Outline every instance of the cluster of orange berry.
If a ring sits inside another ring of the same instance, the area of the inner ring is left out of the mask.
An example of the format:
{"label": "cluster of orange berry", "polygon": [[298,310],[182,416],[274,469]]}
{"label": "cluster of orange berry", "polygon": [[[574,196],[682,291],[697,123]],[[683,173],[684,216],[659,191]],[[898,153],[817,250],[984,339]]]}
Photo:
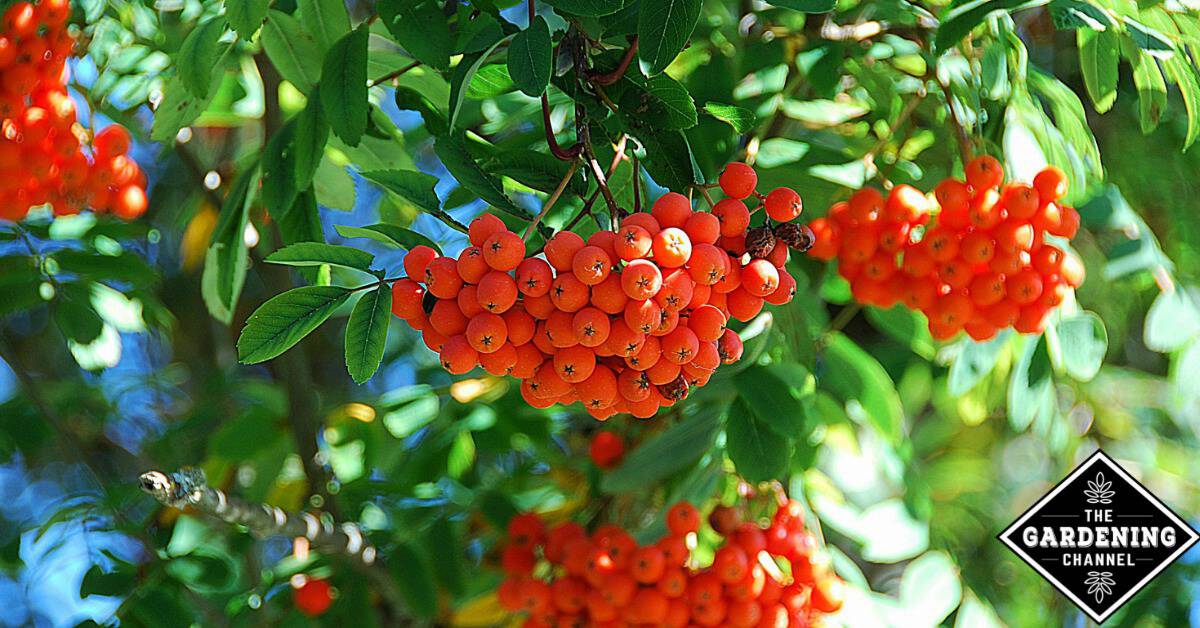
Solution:
{"label": "cluster of orange berry", "polygon": [[510,523],[501,562],[507,576],[497,592],[500,603],[508,610],[529,615],[524,625],[530,628],[576,626],[658,626],[680,628],[687,626],[717,626],[777,628],[813,626],[823,614],[837,612],[843,604],[843,583],[832,571],[814,536],[804,528],[803,510],[797,502],[784,500],[767,525],[742,521],[732,508],[720,507],[710,519],[715,531],[725,537],[709,567],[696,569],[690,547],[701,524],[697,508],[685,502],[674,505],[667,513],[668,536],[653,544],[641,546],[620,526],[603,525],[590,535],[574,522],[561,523],[547,530],[541,518],[531,514],[518,515]]}
{"label": "cluster of orange berry", "polygon": [[740,337],[726,326],[730,318],[748,322],[767,304],[785,304],[793,298],[796,282],[784,269],[790,244],[805,250],[813,238],[805,226],[787,222],[801,214],[800,196],[783,187],[759,198],[768,217],[784,224],[749,229],[752,213],[743,200],[753,195],[757,177],[745,164],[731,164],[720,179],[727,198],[717,203],[711,213],[694,211],[688,197],[668,192],[654,203],[650,212],[628,214],[615,231],[601,230],[586,239],[570,231],[559,232],[546,243],[543,256],[526,256],[525,242],[496,216],[482,214],[467,228],[471,245],[456,258],[440,256],[431,247],[415,246],[403,259],[407,277],[393,283],[393,312],[423,333],[424,342],[440,355],[444,369],[462,375],[480,364],[488,373],[521,377],[523,398],[539,409],[579,401],[599,420],[624,411],[645,419],[684,398],[692,387],[703,386],[720,364],[736,362],[744,351]]}
{"label": "cluster of orange berry", "polygon": [[939,183],[934,192],[935,203],[919,190],[905,184],[894,187],[886,198],[874,189],[859,189],[848,201],[834,205],[827,216],[810,223],[817,241],[808,254],[825,261],[838,257],[838,270],[850,283],[855,301],[886,308],[901,302],[926,314],[932,337],[943,341],[963,331],[978,342],[992,337],[1009,326],[1024,334],[1043,331],[1048,313],[1062,302],[1068,289],[1080,286],[1085,272],[1080,259],[1046,240],[1047,235],[1071,240],[1079,229],[1080,217],[1076,210],[1058,202],[1066,193],[1067,181],[1063,172],[1051,165],[1036,175],[1032,185],[1010,182],[1005,186],[1002,165],[993,157],[983,155],[966,164],[965,181],[949,178]]}
{"label": "cluster of orange berry", "polygon": [[77,123],[76,108],[67,91],[66,62],[74,47],[74,38],[66,28],[70,10],[69,0],[40,0],[36,5],[26,1],[12,4],[0,19],[0,219],[22,220],[32,207],[50,204],[56,214],[74,214],[89,206],[96,211],[109,211],[125,219],[133,219],[146,211],[145,176],[135,162],[126,156],[130,146],[130,135],[121,126],[113,125],[96,134],[91,146],[91,159],[80,149],[88,133]]}

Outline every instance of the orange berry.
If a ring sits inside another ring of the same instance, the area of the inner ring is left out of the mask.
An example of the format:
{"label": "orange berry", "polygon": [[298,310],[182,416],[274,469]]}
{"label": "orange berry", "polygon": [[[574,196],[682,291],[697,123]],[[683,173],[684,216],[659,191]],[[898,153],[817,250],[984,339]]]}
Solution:
{"label": "orange berry", "polygon": [[652,246],[652,237],[648,231],[642,227],[635,225],[625,225],[618,231],[614,245],[618,258],[625,261],[643,258],[649,254]]}
{"label": "orange berry", "polygon": [[610,332],[610,319],[606,314],[593,307],[586,307],[575,314],[573,318],[573,328],[576,338],[580,344],[586,347],[597,347],[606,341]]}
{"label": "orange berry", "polygon": [[972,301],[977,306],[984,307],[992,305],[1003,299],[1006,293],[1005,278],[995,273],[984,273],[974,277],[969,284],[968,291]]}
{"label": "orange berry", "polygon": [[691,203],[686,196],[675,192],[668,192],[656,200],[651,209],[651,214],[663,228],[682,228],[692,213]]}
{"label": "orange berry", "polygon": [[1010,184],[1005,190],[1002,201],[1005,209],[1010,217],[1026,221],[1034,217],[1040,205],[1038,192],[1030,186],[1019,183]]}
{"label": "orange berry", "polygon": [[995,255],[996,243],[985,233],[977,231],[965,235],[960,243],[959,254],[966,262],[973,264],[981,264],[986,263]]}
{"label": "orange berry", "polygon": [[687,264],[689,274],[695,282],[701,285],[710,286],[718,282],[727,273],[728,256],[712,244],[701,243],[694,246]]}
{"label": "orange berry", "polygon": [[1027,251],[1031,249],[1034,241],[1034,230],[1027,220],[1017,219],[1019,218],[1011,217],[1004,221],[995,228],[992,233],[996,240],[998,248],[1008,251],[1022,250]]}
{"label": "orange berry", "polygon": [[718,341],[718,350],[723,364],[731,364],[738,361],[742,357],[744,348],[741,340],[737,333],[730,329],[727,329]]}
{"label": "orange berry", "polygon": [[637,402],[642,401],[650,396],[651,388],[651,383],[647,375],[642,371],[636,370],[631,367],[622,371],[617,379],[618,391],[621,397],[629,401]]}
{"label": "orange berry", "polygon": [[480,313],[487,311],[480,303],[478,297],[478,286],[467,284],[459,292],[455,300],[461,312],[469,318],[473,317]]}
{"label": "orange berry", "polygon": [[664,277],[662,286],[653,299],[667,312],[679,313],[691,302],[694,283],[689,274],[681,268],[668,274]]}
{"label": "orange berry", "polygon": [[553,278],[553,273],[549,264],[540,258],[527,258],[520,263],[515,271],[517,288],[521,294],[534,297],[548,294]]}
{"label": "orange berry", "polygon": [[102,160],[120,155],[128,154],[132,141],[128,131],[122,126],[113,124],[97,133],[93,139],[93,148],[97,160]]}
{"label": "orange berry", "polygon": [[779,272],[768,260],[755,259],[741,269],[743,290],[756,297],[765,297],[774,292],[779,287]]}
{"label": "orange berry", "polygon": [[959,292],[941,296],[934,305],[930,320],[947,327],[960,329],[970,319],[974,312],[974,308],[969,298]]}
{"label": "orange berry", "polygon": [[119,190],[113,198],[111,209],[114,214],[123,219],[131,220],[143,215],[148,207],[148,200],[144,189],[135,185],[127,185]]}
{"label": "orange berry", "polygon": [[733,162],[726,165],[718,180],[719,185],[726,196],[736,199],[745,199],[753,193],[757,185],[757,175],[753,168],[742,162]]}
{"label": "orange berry", "polygon": [[393,283],[392,288],[393,299],[392,304],[392,311],[394,315],[406,319],[416,317],[424,314],[422,302],[425,294],[425,289],[418,283],[410,279],[399,279]]}
{"label": "orange berry", "polygon": [[424,275],[424,281],[429,292],[439,299],[452,299],[456,297],[463,284],[462,278],[458,273],[456,260],[450,257],[440,256],[427,263]]}
{"label": "orange berry", "polygon": [[884,208],[884,199],[882,194],[874,188],[863,188],[854,192],[848,202],[848,215],[852,223],[862,224],[875,221]]}
{"label": "orange berry", "polygon": [[691,255],[692,247],[690,240],[683,230],[673,227],[667,227],[654,236],[652,246],[655,262],[663,268],[676,268],[684,265]]}
{"label": "orange berry", "polygon": [[696,508],[691,504],[687,502],[680,502],[670,507],[666,515],[666,524],[672,535],[682,537],[690,533],[698,532],[700,523],[700,515]]}
{"label": "orange berry", "polygon": [[293,602],[300,612],[309,617],[318,617],[327,612],[333,602],[332,589],[327,580],[315,578],[306,578],[303,585],[292,590]]}
{"label": "orange berry", "polygon": [[816,259],[827,261],[831,259],[836,255],[839,245],[839,233],[835,226],[825,218],[817,218],[809,224],[815,239],[813,246],[808,250],[808,255]]}
{"label": "orange berry", "polygon": [[429,317],[430,326],[441,335],[448,337],[464,333],[469,319],[462,313],[455,300],[438,300],[434,305]]}
{"label": "orange berry", "polygon": [[605,346],[610,347],[614,356],[627,357],[637,354],[642,348],[648,335],[632,329],[621,319],[615,319],[611,321],[609,339]]}
{"label": "orange berry", "polygon": [[488,265],[497,270],[506,272],[514,270],[525,257],[526,249],[523,240],[515,233],[505,230],[494,232],[481,247],[483,251],[483,256]]}
{"label": "orange berry", "polygon": [[507,340],[507,329],[503,318],[496,314],[485,312],[470,319],[466,328],[466,337],[472,348],[481,353],[491,353],[499,350]]}
{"label": "orange berry", "polygon": [[555,370],[561,379],[570,383],[579,383],[588,378],[596,368],[596,355],[591,349],[578,345],[564,348],[555,354],[553,359]]}
{"label": "orange berry", "polygon": [[487,263],[483,257],[482,250],[478,247],[472,246],[464,249],[460,254],[457,260],[457,269],[460,276],[466,284],[477,284],[483,276],[491,270]]}
{"label": "orange berry", "polygon": [[498,314],[508,311],[515,303],[518,297],[518,288],[512,277],[505,273],[497,271],[490,271],[481,278],[477,288],[477,299],[480,306],[490,312]]}
{"label": "orange berry", "polygon": [[630,328],[641,333],[649,333],[655,330],[661,322],[663,311],[660,305],[653,298],[643,300],[632,300],[628,301],[623,311],[623,319]]}
{"label": "orange berry", "polygon": [[634,260],[627,265],[622,273],[621,278],[623,290],[629,298],[637,300],[649,299],[655,296],[662,287],[662,274],[657,265],[647,260]]}
{"label": "orange berry", "polygon": [[743,322],[747,322],[751,319],[758,315],[762,308],[764,303],[763,299],[748,292],[742,286],[727,294],[727,302],[731,317]]}
{"label": "orange berry", "polygon": [[970,162],[965,166],[966,182],[978,193],[983,190],[996,187],[1003,181],[1004,175],[1002,166],[997,159],[988,155],[981,155]]}
{"label": "orange berry", "polygon": [[884,224],[879,229],[878,245],[880,249],[894,253],[899,251],[907,245],[909,240],[909,235],[911,228],[908,222],[899,222],[898,223]]}
{"label": "orange berry", "polygon": [[1019,305],[1031,304],[1040,297],[1044,288],[1041,276],[1034,269],[1027,269],[1006,278],[1006,293],[1013,302]]}
{"label": "orange berry", "polygon": [[712,214],[717,217],[720,224],[720,234],[725,237],[733,237],[744,234],[749,226],[750,220],[750,212],[743,201],[731,198],[718,201],[713,207]]}
{"label": "orange berry", "polygon": [[449,337],[442,348],[440,359],[442,367],[453,375],[465,374],[474,368],[478,363],[478,352],[471,346],[466,337],[460,334]]}
{"label": "orange berry", "polygon": [[1056,166],[1050,165],[1035,176],[1033,183],[1042,204],[1057,201],[1066,195],[1068,190],[1068,182],[1065,173]]}
{"label": "orange berry", "polygon": [[864,263],[875,254],[879,244],[878,234],[876,230],[868,227],[863,227],[850,230],[842,236],[839,254],[848,261],[854,263]]}
{"label": "orange berry", "polygon": [[1041,333],[1045,328],[1048,311],[1047,307],[1041,304],[1030,304],[1021,308],[1020,314],[1017,319],[1013,324],[1013,328],[1018,332],[1024,334],[1032,334]]}
{"label": "orange berry", "polygon": [[601,247],[589,245],[578,250],[574,256],[572,266],[574,275],[583,283],[589,286],[598,284],[606,279],[611,271],[612,261],[608,254]]}
{"label": "orange berry", "polygon": [[989,188],[972,199],[968,212],[968,218],[972,226],[978,229],[987,230],[994,228],[1004,219],[1003,207],[1000,202],[1000,194],[993,189]]}
{"label": "orange berry", "polygon": [[472,245],[480,247],[494,234],[507,229],[505,222],[495,215],[483,213],[476,217],[470,224],[468,228],[468,239]]}
{"label": "orange berry", "polygon": [[1044,245],[1032,253],[1031,258],[1031,263],[1034,269],[1044,275],[1049,275],[1059,273],[1064,255],[1063,251],[1051,245]]}
{"label": "orange berry", "polygon": [[620,227],[633,226],[638,226],[646,230],[652,236],[656,234],[662,227],[654,217],[649,213],[641,212],[631,214],[622,219]]}
{"label": "orange berry", "polygon": [[546,244],[544,250],[547,260],[557,271],[568,271],[572,269],[574,257],[577,251],[585,246],[583,238],[574,232],[566,231],[559,231]]}
{"label": "orange berry", "polygon": [[578,279],[574,274],[562,273],[557,276],[552,283],[549,295],[555,307],[565,312],[576,312],[587,305],[590,297],[589,287]]}
{"label": "orange berry", "polygon": [[959,258],[941,264],[938,268],[938,278],[943,282],[955,289],[965,288],[974,276],[973,270],[967,262]]}
{"label": "orange berry", "polygon": [[490,353],[480,353],[479,359],[480,365],[487,373],[497,376],[505,376],[513,374],[519,361],[519,352],[511,342],[507,342],[498,349]]}
{"label": "orange berry", "polygon": [[769,217],[779,222],[787,222],[798,217],[802,211],[802,202],[798,193],[789,188],[777,188],[768,194],[764,202],[764,207]]}
{"label": "orange berry", "polygon": [[606,279],[591,288],[591,303],[596,307],[607,314],[614,315],[623,312],[626,304],[629,300],[622,285],[622,276],[618,273],[610,273]]}
{"label": "orange berry", "polygon": [[903,223],[922,223],[929,213],[929,201],[925,194],[911,185],[901,184],[894,187],[888,195],[882,214],[883,219],[890,222]]}
{"label": "orange berry", "polygon": [[959,239],[956,235],[939,227],[935,228],[926,233],[922,241],[922,245],[928,252],[933,262],[945,262],[957,257],[960,248]]}
{"label": "orange berry", "polygon": [[605,365],[595,365],[593,371],[584,380],[577,384],[576,388],[585,407],[592,409],[600,409],[607,408],[615,402],[618,394],[618,387],[616,375]]}
{"label": "orange berry", "polygon": [[[766,302],[772,305],[784,305],[790,302],[794,298],[797,288],[797,283],[793,276],[785,271],[780,271],[779,276],[779,285],[777,289],[769,295],[764,298]],[[893,267],[891,267],[894,273],[894,260],[892,260]]]}
{"label": "orange berry", "polygon": [[688,328],[692,330],[700,341],[717,341],[726,331],[727,316],[716,307],[712,305],[703,305],[691,311],[688,324]]}
{"label": "orange berry", "polygon": [[718,218],[711,213],[701,212],[695,212],[689,218],[683,228],[691,241],[694,247],[700,243],[711,244],[715,243],[721,235],[721,224]]}
{"label": "orange berry", "polygon": [[699,349],[699,341],[695,333],[687,327],[676,327],[675,329],[661,338],[661,346],[664,359],[672,363],[680,365],[686,364],[692,361]]}

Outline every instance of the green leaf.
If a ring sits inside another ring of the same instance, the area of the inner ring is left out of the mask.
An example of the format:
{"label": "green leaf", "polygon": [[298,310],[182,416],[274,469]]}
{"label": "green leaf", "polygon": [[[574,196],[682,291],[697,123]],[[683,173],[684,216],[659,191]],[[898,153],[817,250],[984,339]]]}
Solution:
{"label": "green leaf", "polygon": [[741,107],[710,101],[704,105],[703,109],[705,113],[732,126],[737,133],[746,133],[754,129],[758,122],[756,115],[751,111]]}
{"label": "green leaf", "polygon": [[250,194],[251,185],[257,183],[257,167],[251,167],[244,170],[234,182],[225,200],[207,252],[201,282],[202,296],[211,315],[225,324],[230,323],[244,284],[249,261],[244,235],[249,213],[248,209],[252,198]]}
{"label": "green leaf", "polygon": [[1124,19],[1126,31],[1136,46],[1152,55],[1165,58],[1172,56],[1175,52],[1175,45],[1163,34],[1127,16]]}
{"label": "green leaf", "polygon": [[703,0],[659,0],[641,2],[637,29],[639,41],[638,55],[643,72],[648,76],[654,76],[664,71],[688,42],[700,16]]}
{"label": "green leaf", "polygon": [[438,583],[455,598],[463,597],[467,589],[467,575],[463,565],[462,549],[466,547],[466,541],[458,526],[448,518],[443,517],[435,521],[429,531],[428,543],[432,556],[435,574]]}
{"label": "green leaf", "polygon": [[507,67],[515,85],[525,94],[537,98],[545,91],[550,79],[552,68],[552,43],[548,25],[543,17],[539,16],[526,29],[515,34],[509,47]]}
{"label": "green leaf", "polygon": [[466,94],[468,98],[479,100],[497,97],[515,91],[516,87],[510,75],[507,65],[499,64],[491,64],[482,66],[472,79],[468,87]]}
{"label": "green leaf", "polygon": [[452,132],[456,129],[459,115],[470,85],[476,74],[490,55],[505,39],[501,38],[492,43],[485,51],[464,56],[453,70],[450,80],[450,104],[449,127]]}
{"label": "green leaf", "polygon": [[562,12],[583,17],[599,17],[613,14],[621,10],[628,0],[543,0],[549,5]]}
{"label": "green leaf", "polygon": [[347,238],[367,238],[386,245],[408,250],[420,245],[428,246],[436,251],[441,252],[437,244],[427,237],[410,229],[394,225],[381,223],[364,227],[359,227],[347,225],[339,225],[335,227],[339,234]]}
{"label": "green leaf", "polygon": [[216,72],[213,76],[213,83],[206,97],[200,97],[191,93],[184,84],[182,77],[177,74],[168,80],[162,90],[163,98],[154,114],[150,137],[154,142],[169,142],[174,140],[180,129],[190,124],[202,113],[206,110],[216,94],[216,84],[220,82],[223,72]]}
{"label": "green leaf", "polygon": [[133,253],[123,251],[114,255],[102,254],[76,249],[64,249],[54,253],[53,258],[62,270],[99,281],[122,281],[141,286],[151,286],[158,282],[159,276],[146,262],[143,258]]}
{"label": "green leaf", "polygon": [[1174,289],[1164,291],[1157,296],[1146,315],[1143,334],[1143,342],[1147,348],[1162,353],[1171,353],[1184,347],[1200,333],[1200,311],[1189,294],[1181,286]]}
{"label": "green leaf", "polygon": [[117,569],[106,574],[100,565],[94,565],[85,573],[80,586],[80,596],[84,598],[92,595],[109,596],[121,596],[126,595],[136,587],[136,575],[132,569]]}
{"label": "green leaf", "polygon": [[301,242],[284,247],[272,253],[265,258],[265,262],[293,266],[318,266],[326,264],[368,272],[375,258],[372,254],[352,247],[315,242]]}
{"label": "green leaf", "polygon": [[1133,77],[1135,86],[1138,92],[1139,120],[1141,131],[1147,134],[1157,128],[1162,115],[1167,106],[1167,88],[1162,72],[1154,58],[1142,51],[1136,49],[1132,54]]}
{"label": "green leaf", "polygon": [[959,604],[962,598],[962,587],[957,567],[949,556],[939,551],[926,553],[911,562],[905,569],[899,585],[899,599],[905,617],[911,619],[916,625],[939,626]]}
{"label": "green leaf", "polygon": [[651,177],[659,184],[671,190],[686,190],[689,186],[702,180],[703,176],[700,172],[687,137],[680,131],[659,131],[647,128],[631,129],[631,133],[639,139],[644,149],[643,164]]}
{"label": "green leaf", "polygon": [[212,86],[214,74],[220,67],[219,62],[230,45],[220,43],[220,39],[225,30],[225,21],[212,17],[194,28],[185,39],[176,58],[177,72],[185,88],[194,95],[202,98],[207,97]]}
{"label": "green leaf", "polygon": [[361,385],[371,378],[380,366],[386,346],[388,326],[391,314],[392,300],[392,292],[389,285],[381,282],[379,287],[364,294],[353,309],[348,321],[345,334],[345,360],[348,371],[355,382]]}
{"label": "green leaf", "polygon": [[435,151],[445,167],[461,186],[474,193],[482,200],[496,208],[524,220],[529,220],[533,216],[527,211],[517,206],[504,192],[501,182],[494,176],[482,169],[467,149],[464,136],[459,135],[438,137],[435,144]]}
{"label": "green leaf", "polygon": [[253,364],[269,360],[283,353],[305,337],[331,316],[352,294],[351,289],[334,286],[305,286],[277,295],[260,306],[249,318],[238,339],[237,347],[240,363]]}
{"label": "green leaf", "polygon": [[726,424],[726,449],[739,474],[747,480],[753,482],[767,481],[778,478],[786,469],[790,453],[790,443],[788,439],[782,438],[756,417],[748,402],[743,398],[739,398],[732,406]]}
{"label": "green leaf", "polygon": [[970,32],[985,21],[989,15],[997,11],[1010,11],[1044,2],[1044,0],[968,0],[964,2],[955,2],[943,15],[934,39],[934,52],[939,54],[956,45]]}
{"label": "green leaf", "polygon": [[779,7],[786,8],[809,13],[823,13],[832,11],[836,6],[838,0],[768,0],[768,4]]}
{"label": "green leaf", "polygon": [[437,592],[434,586],[434,581],[428,558],[424,553],[408,543],[401,543],[392,550],[391,568],[393,579],[400,590],[410,610],[419,618],[433,618],[437,612]]}
{"label": "green leaf", "polygon": [[90,305],[90,291],[87,285],[74,283],[61,286],[53,308],[55,324],[67,339],[86,346],[99,338],[104,329],[104,321]]}
{"label": "green leaf", "polygon": [[435,189],[437,178],[431,175],[419,172],[397,170],[363,171],[362,176],[378,184],[386,190],[399,196],[411,202],[419,208],[435,213],[441,211],[441,204],[436,194]]}
{"label": "green leaf", "polygon": [[279,226],[282,239],[284,244],[292,244],[298,242],[317,242],[324,241],[324,234],[319,215],[315,194],[311,189],[306,189],[299,194],[292,206],[279,215],[272,215]]}
{"label": "green leaf", "polygon": [[349,16],[343,0],[298,0],[297,5],[299,19],[305,30],[314,40],[318,45],[323,54],[339,39],[350,31],[350,25]]}
{"label": "green leaf", "polygon": [[901,305],[885,310],[874,307],[867,307],[865,313],[867,318],[873,326],[908,347],[916,354],[928,360],[932,360],[935,354],[935,350],[932,338],[927,326],[922,318],[912,310]]}
{"label": "green leaf", "polygon": [[325,116],[334,134],[351,146],[357,145],[367,128],[369,107],[367,96],[367,77],[366,73],[368,29],[364,24],[335,43],[326,56],[322,73],[320,97]]}
{"label": "green leaf", "polygon": [[322,51],[315,39],[305,31],[298,20],[294,17],[276,10],[271,10],[262,31],[261,42],[268,57],[283,79],[287,80],[303,93],[308,94],[321,78],[322,69],[321,65]]}
{"label": "green leaf", "polygon": [[402,47],[414,58],[435,69],[443,71],[448,69],[453,42],[446,16],[436,2],[429,0],[424,1],[404,0],[381,0],[376,5],[376,9],[388,30]]}
{"label": "green leaf", "polygon": [[269,4],[269,0],[225,0],[225,13],[229,24],[244,40],[249,41],[258,30],[266,18]]}
{"label": "green leaf", "polygon": [[829,391],[846,403],[857,402],[859,418],[863,419],[875,428],[882,437],[893,443],[899,442],[903,432],[904,415],[898,394],[890,377],[876,359],[843,334],[833,334],[825,350],[825,369],[818,379],[822,388]]}
{"label": "green leaf", "polygon": [[1080,28],[1087,28],[1100,31],[1116,25],[1113,19],[1102,9],[1085,0],[1052,0],[1048,7],[1056,28],[1060,30],[1072,30]]}
{"label": "green leaf", "polygon": [[1178,55],[1162,61],[1163,66],[1167,74],[1179,88],[1183,98],[1188,119],[1187,132],[1184,144],[1185,149],[1191,145],[1200,135],[1200,81],[1197,77],[1197,70],[1193,65],[1180,59]]}
{"label": "green leaf", "polygon": [[1054,412],[1054,401],[1052,371],[1046,338],[1042,336],[1025,338],[1024,346],[1010,378],[1007,398],[1010,424],[1016,431],[1024,431],[1039,417]]}
{"label": "green leaf", "polygon": [[1086,90],[1097,112],[1103,113],[1109,110],[1115,101],[1117,93],[1119,50],[1119,39],[1116,34],[1108,31],[1095,31],[1088,29],[1077,30],[1076,36],[1079,49],[1080,63]]}
{"label": "green leaf", "polygon": [[1099,372],[1108,348],[1108,336],[1103,322],[1096,313],[1086,311],[1058,323],[1056,329],[1063,357],[1063,367],[1067,374],[1078,381],[1084,382],[1092,380]]}
{"label": "green leaf", "polygon": [[951,396],[958,397],[964,395],[993,370],[1003,349],[1007,346],[1010,335],[1006,330],[990,340],[981,343],[970,340],[961,341],[961,348],[950,368],[947,383],[948,390]]}
{"label": "green leaf", "polygon": [[622,464],[605,475],[601,481],[600,489],[608,494],[634,491],[644,489],[669,476],[692,465],[712,447],[720,427],[721,419],[727,408],[705,406],[692,415],[643,442],[627,456]]}
{"label": "green leaf", "polygon": [[297,114],[294,125],[294,145],[291,152],[294,165],[294,181],[297,188],[303,190],[310,186],[319,167],[328,139],[329,127],[325,119],[319,96],[319,87],[314,87],[314,92],[310,93],[309,99],[304,109]]}
{"label": "green leaf", "polygon": [[689,129],[697,124],[697,112],[695,104],[686,87],[674,79],[664,74],[643,80],[631,79],[639,88],[627,90],[621,99],[620,107],[625,115],[635,117],[644,125],[658,129]]}
{"label": "green leaf", "polygon": [[[510,178],[525,186],[547,193],[552,193],[557,187],[570,168],[567,163],[548,154],[526,149],[515,149],[498,152],[483,162],[481,166],[486,172]],[[581,195],[587,191],[587,185],[581,172],[577,172],[568,184],[567,189]]]}
{"label": "green leaf", "polygon": [[806,369],[798,364],[782,363],[769,366],[750,366],[734,375],[734,383],[742,399],[761,424],[769,428],[780,437],[806,439],[811,428],[801,400],[804,388],[812,388],[811,376]]}
{"label": "green leaf", "polygon": [[289,121],[270,138],[262,153],[262,200],[271,214],[277,215],[293,205],[299,192],[295,179],[296,171],[294,151],[296,145],[293,141],[296,123]]}

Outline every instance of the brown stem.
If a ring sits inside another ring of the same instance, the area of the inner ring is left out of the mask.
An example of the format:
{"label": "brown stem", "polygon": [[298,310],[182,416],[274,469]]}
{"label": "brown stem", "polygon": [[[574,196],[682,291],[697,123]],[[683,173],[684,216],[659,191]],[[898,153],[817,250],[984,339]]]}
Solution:
{"label": "brown stem", "polygon": [[591,82],[603,86],[612,85],[621,79],[628,69],[637,52],[639,43],[637,35],[632,38],[629,46],[623,56],[616,68],[607,73],[596,75],[590,77]]}
{"label": "brown stem", "polygon": [[537,226],[544,218],[557,201],[576,172],[578,168],[579,164],[578,160],[573,160],[566,174],[560,181],[558,185],[541,210],[529,224],[524,234],[524,239],[528,240],[535,231]]}
{"label": "brown stem", "polygon": [[641,211],[642,201],[642,196],[641,192],[642,184],[640,174],[640,164],[636,154],[632,156],[632,170],[633,200],[634,204],[633,211],[636,213]]}
{"label": "brown stem", "polygon": [[550,117],[548,97],[544,92],[541,96],[541,106],[546,139],[548,145],[551,153],[557,158],[564,161],[569,161],[575,159],[580,153],[582,146],[579,142],[568,149],[563,149],[558,143],[554,135]]}
{"label": "brown stem", "polygon": [[403,67],[373,80],[369,83],[369,87],[374,87],[386,82],[396,79],[413,69],[421,65],[421,61],[413,61],[413,62]]}

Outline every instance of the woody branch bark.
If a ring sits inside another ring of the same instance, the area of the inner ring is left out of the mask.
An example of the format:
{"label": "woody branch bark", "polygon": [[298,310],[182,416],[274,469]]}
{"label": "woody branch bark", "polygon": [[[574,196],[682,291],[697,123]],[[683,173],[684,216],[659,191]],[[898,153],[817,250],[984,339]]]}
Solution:
{"label": "woody branch bark", "polygon": [[223,491],[209,486],[203,471],[191,468],[184,468],[177,472],[170,473],[154,470],[141,474],[139,481],[141,489],[164,505],[183,510],[190,507],[196,511],[229,524],[243,526],[258,537],[282,536],[306,539],[313,546],[356,559],[367,565],[375,563],[376,551],[354,523],[332,524],[311,513],[291,513],[274,506],[250,502],[228,495]]}

